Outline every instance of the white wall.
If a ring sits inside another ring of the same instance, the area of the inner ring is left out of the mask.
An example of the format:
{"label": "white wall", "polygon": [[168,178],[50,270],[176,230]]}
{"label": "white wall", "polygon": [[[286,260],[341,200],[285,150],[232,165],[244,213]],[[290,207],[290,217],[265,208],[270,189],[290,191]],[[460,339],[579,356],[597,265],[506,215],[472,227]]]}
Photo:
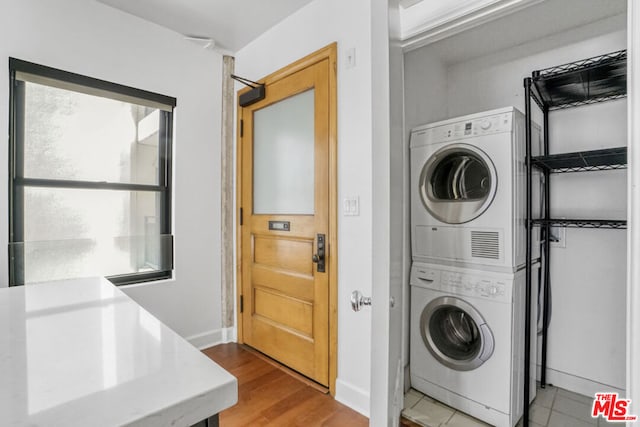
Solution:
{"label": "white wall", "polygon": [[[626,264],[626,232],[616,230],[586,230],[566,229],[566,248],[552,248],[551,262],[553,302],[553,313],[549,331],[548,380],[557,385],[587,394],[603,388],[602,384],[623,390],[625,385],[625,332]],[[442,64],[428,47],[406,54],[406,61],[407,101],[407,127],[439,119],[444,104],[447,117],[451,117],[511,105],[524,111],[523,78],[530,75],[531,71],[626,48],[625,17],[618,17],[620,30],[576,42],[575,34],[590,33],[584,27],[497,53],[455,64]],[[626,171],[558,175],[552,177],[551,198],[552,216],[626,219]],[[626,145],[626,102],[622,100],[550,113],[550,144],[552,153]],[[442,66],[446,69],[446,78],[436,87],[421,87],[421,78],[431,85],[436,77],[442,78]],[[442,84],[446,84],[446,96],[442,95]],[[594,31],[602,25],[594,25]]]}
{"label": "white wall", "polygon": [[408,137],[411,129],[422,124],[447,119],[447,67],[437,56],[429,54],[429,49],[425,48],[405,53],[405,124],[408,147]]}
{"label": "white wall", "polygon": [[[409,152],[410,129],[423,124],[447,119],[447,68],[443,61],[427,48],[407,52],[404,56],[404,121],[405,125],[404,134],[405,152]],[[404,281],[404,308],[403,329],[404,333],[403,360],[405,372],[405,389],[409,381],[409,363],[410,341],[409,337],[410,325],[410,289],[408,273]],[[410,213],[409,174],[410,162],[408,158],[405,163],[406,170],[404,202],[407,206],[405,231],[409,236],[408,248],[406,252],[405,264],[411,264],[410,223]]]}
{"label": "white wall", "polygon": [[[174,199],[175,279],[128,287],[124,291],[182,336],[193,338],[194,343],[202,345],[220,340],[220,175],[221,57],[216,53],[204,50],[183,40],[180,35],[93,1],[79,0],[22,0],[4,2],[0,20],[0,103],[0,134],[8,135],[8,56],[176,97],[174,156]],[[0,259],[6,260],[8,196],[7,147],[0,150],[0,211]],[[7,264],[4,260],[0,265],[0,286],[6,286],[8,278]]]}
{"label": "white wall", "polygon": [[[360,196],[360,216],[344,217],[340,210],[338,221],[338,374],[336,385],[336,399],[366,415],[369,411],[371,327],[371,318],[369,308],[354,314],[349,305],[350,292],[358,288],[365,295],[371,295],[372,214],[371,209],[372,200],[371,167],[372,162],[371,77],[371,54],[370,5],[368,0],[316,0],[295,13],[236,53],[235,73],[255,81],[333,42],[338,42],[338,197]],[[346,69],[344,60],[346,49],[356,49],[356,67]]]}

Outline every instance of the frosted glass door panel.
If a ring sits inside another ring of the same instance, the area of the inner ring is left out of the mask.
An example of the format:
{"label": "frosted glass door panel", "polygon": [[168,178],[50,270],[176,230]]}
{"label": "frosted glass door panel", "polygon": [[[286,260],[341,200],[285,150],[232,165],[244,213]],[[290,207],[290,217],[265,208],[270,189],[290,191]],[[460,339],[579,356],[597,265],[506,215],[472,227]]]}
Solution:
{"label": "frosted glass door panel", "polygon": [[253,170],[253,214],[314,214],[314,96],[314,89],[307,91],[271,105],[254,113]]}

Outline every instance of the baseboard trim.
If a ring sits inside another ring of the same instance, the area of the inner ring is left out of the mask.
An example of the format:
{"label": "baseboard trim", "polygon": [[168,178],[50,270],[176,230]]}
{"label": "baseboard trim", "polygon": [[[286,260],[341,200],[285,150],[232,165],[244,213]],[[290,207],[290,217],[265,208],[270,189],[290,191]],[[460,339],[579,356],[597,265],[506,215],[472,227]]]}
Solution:
{"label": "baseboard trim", "polygon": [[[547,367],[546,383],[580,394],[588,396],[593,396],[599,392],[616,392],[622,396],[626,396],[626,390],[617,387],[567,373],[553,369]],[[538,364],[537,369],[537,378],[540,378],[541,367]]]}
{"label": "baseboard trim", "polygon": [[236,329],[233,327],[229,328],[225,328],[209,331],[184,338],[194,346],[200,350],[212,347],[219,344],[232,342],[236,342]]}
{"label": "baseboard trim", "polygon": [[370,417],[370,398],[369,393],[338,378],[336,381],[336,390],[335,399],[354,410],[367,417]]}

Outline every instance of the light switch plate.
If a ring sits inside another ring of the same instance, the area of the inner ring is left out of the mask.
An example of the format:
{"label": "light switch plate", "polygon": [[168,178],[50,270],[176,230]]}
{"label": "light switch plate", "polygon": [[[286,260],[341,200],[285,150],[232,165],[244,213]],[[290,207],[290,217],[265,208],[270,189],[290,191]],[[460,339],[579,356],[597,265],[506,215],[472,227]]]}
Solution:
{"label": "light switch plate", "polygon": [[346,68],[352,68],[356,66],[356,49],[352,47],[352,48],[347,49],[345,57],[346,61]]}
{"label": "light switch plate", "polygon": [[359,216],[359,196],[351,196],[343,198],[343,216]]}

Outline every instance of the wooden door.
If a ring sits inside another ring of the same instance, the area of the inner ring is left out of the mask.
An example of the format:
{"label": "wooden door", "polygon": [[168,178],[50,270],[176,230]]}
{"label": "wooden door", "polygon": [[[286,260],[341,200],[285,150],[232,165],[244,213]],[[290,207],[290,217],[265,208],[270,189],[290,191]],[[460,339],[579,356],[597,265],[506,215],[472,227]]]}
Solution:
{"label": "wooden door", "polygon": [[330,230],[332,201],[330,171],[336,171],[330,159],[332,134],[331,87],[330,75],[334,70],[331,58],[295,65],[295,70],[272,80],[266,79],[266,99],[239,110],[242,131],[240,141],[240,205],[242,212],[240,235],[241,315],[242,341],[324,386],[330,386],[330,282],[333,252],[335,230]]}

